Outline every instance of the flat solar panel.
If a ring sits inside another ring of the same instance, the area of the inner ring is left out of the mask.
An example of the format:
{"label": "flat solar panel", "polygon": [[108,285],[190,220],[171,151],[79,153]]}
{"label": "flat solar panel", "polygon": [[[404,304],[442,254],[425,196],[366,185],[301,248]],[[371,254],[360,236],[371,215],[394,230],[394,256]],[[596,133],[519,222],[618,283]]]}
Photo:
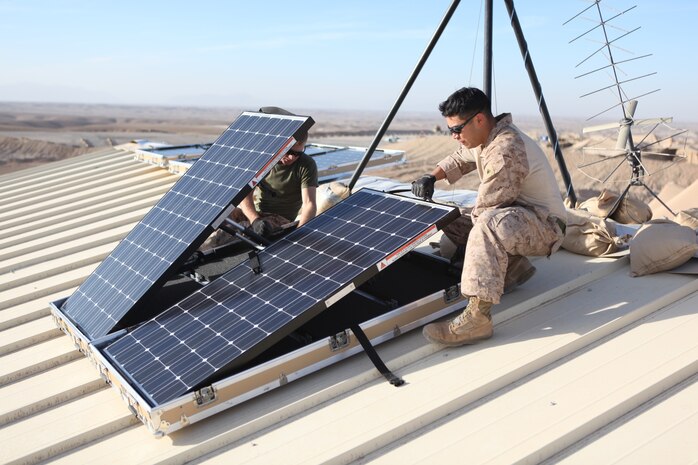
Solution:
{"label": "flat solar panel", "polygon": [[[313,144],[306,144],[304,152],[315,160],[318,170],[318,176],[320,183],[332,181],[344,174],[353,172],[366,153],[366,149],[358,147],[343,147]],[[164,149],[141,151],[150,157],[146,161],[163,166],[167,166],[169,171],[174,174],[182,174],[194,164],[197,158],[185,159],[177,159],[171,158],[163,162],[161,155],[156,154],[169,149]],[[376,149],[368,163],[367,168],[382,166],[384,167],[390,164],[404,163],[404,151]]]}
{"label": "flat solar panel", "polygon": [[333,146],[322,145],[310,144],[306,144],[304,151],[307,155],[312,156],[328,154],[341,149],[341,147]]}
{"label": "flat solar panel", "polygon": [[[326,170],[333,167],[350,164],[354,165],[362,159],[366,151],[361,149],[344,148],[323,154],[314,158],[318,167],[318,171]],[[380,157],[381,152],[377,151],[372,156]]]}
{"label": "flat solar panel", "polygon": [[120,243],[64,304],[60,310],[90,339],[103,336],[122,325],[127,314],[133,315],[178,267],[179,263],[195,250],[213,230],[216,221],[220,221],[230,205],[239,203],[294,143],[293,136],[302,129],[307,130],[313,123],[311,118],[245,112],[240,115],[218,138],[195,165],[177,182]]}
{"label": "flat solar panel", "polygon": [[[337,178],[341,175],[351,172],[353,172],[365,155],[367,149],[354,147],[346,147],[319,154],[313,156],[318,169],[319,181],[323,183]],[[404,152],[398,151],[388,151],[377,149],[372,155],[368,163],[367,167],[374,167],[388,164],[389,163],[398,163],[404,161]],[[307,147],[305,152],[308,153]]]}
{"label": "flat solar panel", "polygon": [[221,371],[227,372],[251,360],[429,237],[460,213],[454,208],[364,189],[359,191],[259,253],[261,272],[256,273],[251,262],[242,263],[211,283],[105,348],[105,355],[153,405],[159,405],[207,384]]}

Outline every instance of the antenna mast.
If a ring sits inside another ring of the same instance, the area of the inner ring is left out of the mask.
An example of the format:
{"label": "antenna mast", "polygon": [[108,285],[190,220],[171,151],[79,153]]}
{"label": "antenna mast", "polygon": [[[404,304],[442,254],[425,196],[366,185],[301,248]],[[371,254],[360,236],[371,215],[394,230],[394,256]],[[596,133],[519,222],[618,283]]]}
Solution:
{"label": "antenna mast", "polygon": [[[618,123],[606,124],[582,129],[584,133],[618,128],[618,133],[614,148],[610,149],[595,147],[584,149],[585,152],[596,152],[603,158],[590,162],[577,165],[580,170],[595,165],[620,158],[620,161],[603,180],[595,179],[604,183],[609,180],[623,163],[627,162],[631,168],[631,176],[625,188],[609,211],[607,217],[612,215],[627,195],[631,186],[642,186],[670,212],[675,214],[642,179],[649,172],[642,160],[642,155],[652,155],[665,158],[669,156],[673,158],[673,154],[646,151],[645,149],[665,139],[658,140],[651,143],[643,144],[646,138],[661,124],[666,125],[673,118],[660,118],[645,120],[634,120],[639,98],[658,91],[658,88],[629,99],[622,85],[632,81],[636,81],[655,74],[651,73],[623,80],[619,79],[619,69],[618,65],[650,56],[649,54],[625,60],[617,61],[614,57],[614,48],[617,41],[628,36],[639,29],[639,26],[614,38],[610,38],[608,28],[613,27],[610,22],[637,7],[633,6],[607,19],[604,17],[600,4],[602,0],[595,0],[592,4],[567,21],[563,25],[567,24],[594,7],[599,18],[595,26],[569,41],[572,43],[598,29],[602,32],[602,46],[576,65],[578,67],[600,53],[608,60],[608,64],[576,76],[578,78],[598,73],[603,70],[611,71],[612,84],[596,89],[579,97],[583,98],[607,90],[611,91],[620,102],[586,119],[590,120],[620,106],[622,113],[622,118]],[[647,124],[654,126],[647,135],[636,145],[633,139],[632,127]],[[687,132],[681,131],[674,134],[668,138]]]}
{"label": "antenna mast", "polygon": [[538,79],[524,35],[514,7],[513,0],[504,0],[517,40],[535,96],[538,101],[539,110],[543,118],[549,138],[553,146],[554,154],[556,161],[557,161],[567,190],[566,195],[573,207],[577,204],[577,198],[572,183],[571,178],[562,153],[556,131],[552,122],[542,91],[541,85]]}

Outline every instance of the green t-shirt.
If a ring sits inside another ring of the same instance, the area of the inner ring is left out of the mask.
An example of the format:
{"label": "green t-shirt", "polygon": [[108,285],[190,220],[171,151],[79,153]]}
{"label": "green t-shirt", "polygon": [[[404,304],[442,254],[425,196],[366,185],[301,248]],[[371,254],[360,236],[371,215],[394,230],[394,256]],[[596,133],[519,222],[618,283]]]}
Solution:
{"label": "green t-shirt", "polygon": [[316,163],[313,158],[306,154],[302,154],[294,163],[289,166],[278,164],[273,167],[262,182],[265,186],[260,186],[256,202],[256,207],[259,212],[278,214],[292,221],[296,218],[302,206],[301,188],[318,187],[318,176]]}

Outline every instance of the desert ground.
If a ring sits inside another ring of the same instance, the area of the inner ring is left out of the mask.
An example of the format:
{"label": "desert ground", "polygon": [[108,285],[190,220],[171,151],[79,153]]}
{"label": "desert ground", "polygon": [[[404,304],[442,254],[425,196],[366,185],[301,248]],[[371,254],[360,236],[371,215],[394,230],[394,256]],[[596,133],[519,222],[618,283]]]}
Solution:
{"label": "desert ground", "polygon": [[[145,107],[104,105],[19,103],[0,102],[0,174],[7,173],[138,139],[145,139],[177,145],[212,142],[244,108]],[[603,189],[619,192],[626,188],[631,177],[631,166],[623,156],[610,156],[606,149],[614,148],[617,129],[583,135],[584,120],[556,118],[552,115],[562,152],[579,201],[597,194]],[[663,125],[650,132],[651,127],[633,127],[633,141],[639,146],[650,144],[646,149],[666,154],[642,157],[647,175],[641,179],[649,188],[658,193],[669,186],[675,191],[689,186],[698,179],[698,123],[672,122],[672,129]],[[378,147],[389,149],[404,150],[408,162],[396,168],[374,170],[369,173],[408,182],[431,170],[434,164],[457,147],[457,143],[442,131],[446,126],[437,113],[430,114],[399,112]],[[309,109],[293,109],[300,114],[311,114],[316,122],[310,132],[310,142],[352,146],[368,147],[386,115],[380,112],[336,111]],[[540,116],[514,116],[514,121],[524,131],[539,142],[549,156],[563,190],[564,184],[552,148],[544,138],[547,134]],[[475,189],[478,183],[476,175],[465,176],[454,186],[447,186],[442,180],[437,187],[444,189]],[[649,191],[640,186],[632,186],[630,194],[647,202],[653,199]],[[680,130],[685,130],[684,134],[674,135]]]}

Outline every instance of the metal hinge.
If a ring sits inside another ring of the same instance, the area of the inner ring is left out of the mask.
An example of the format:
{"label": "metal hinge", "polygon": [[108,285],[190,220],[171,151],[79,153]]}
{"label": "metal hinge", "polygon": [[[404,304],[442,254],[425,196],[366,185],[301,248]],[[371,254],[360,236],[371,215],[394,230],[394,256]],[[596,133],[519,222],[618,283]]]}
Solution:
{"label": "metal hinge", "polygon": [[350,343],[349,331],[345,330],[333,336],[330,336],[329,341],[330,350],[335,351],[339,350],[345,347]]}
{"label": "metal hinge", "polygon": [[195,397],[196,405],[201,406],[205,405],[214,401],[216,397],[215,391],[212,386],[202,388],[194,393]]}
{"label": "metal hinge", "polygon": [[460,284],[456,284],[444,290],[443,298],[445,303],[451,303],[457,301],[462,298],[460,290]]}
{"label": "metal hinge", "polygon": [[257,275],[261,273],[263,271],[262,268],[261,260],[256,250],[249,252],[248,257],[249,255],[250,263],[253,272]]}

